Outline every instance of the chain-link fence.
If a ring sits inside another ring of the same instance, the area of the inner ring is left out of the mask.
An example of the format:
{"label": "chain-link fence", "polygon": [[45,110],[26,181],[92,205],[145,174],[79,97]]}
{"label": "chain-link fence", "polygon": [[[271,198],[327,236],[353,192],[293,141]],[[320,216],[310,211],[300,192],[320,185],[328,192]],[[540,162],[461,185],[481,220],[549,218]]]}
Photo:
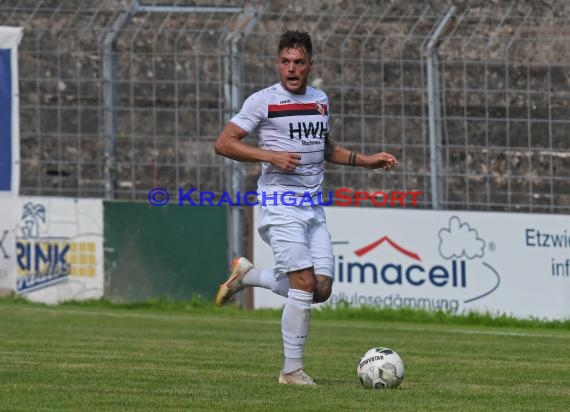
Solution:
{"label": "chain-link fence", "polygon": [[570,201],[570,141],[567,134],[570,118],[570,19],[567,12],[558,17],[550,11],[547,15],[525,8],[518,10],[508,9],[499,13],[486,10],[468,10],[457,16],[455,23],[440,46],[442,80],[444,138],[443,142],[445,202],[448,208],[491,209],[516,211],[568,213]]}
{"label": "chain-link fence", "polygon": [[460,8],[451,9],[452,2],[340,1],[186,1],[1,0],[0,24],[26,28],[19,52],[21,107],[21,194],[144,199],[152,187],[160,186],[176,193],[177,188],[205,190],[219,194],[230,187],[254,190],[259,165],[230,163],[213,154],[213,143],[226,120],[250,93],[277,81],[275,62],[277,37],[287,28],[299,28],[312,33],[315,56],[312,81],[328,93],[331,103],[331,135],[344,145],[365,152],[384,150],[396,153],[401,165],[388,173],[327,165],[327,188],[348,187],[360,190],[422,190],[419,207],[432,208],[568,213],[570,209],[570,144],[564,133],[570,111],[569,13],[564,2],[478,2],[457,2]]}

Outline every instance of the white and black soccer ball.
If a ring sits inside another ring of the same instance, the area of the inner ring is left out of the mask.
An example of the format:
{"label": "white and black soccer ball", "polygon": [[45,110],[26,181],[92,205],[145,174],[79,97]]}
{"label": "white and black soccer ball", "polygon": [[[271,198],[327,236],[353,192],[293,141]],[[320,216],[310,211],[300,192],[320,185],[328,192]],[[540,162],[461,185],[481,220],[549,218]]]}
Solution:
{"label": "white and black soccer ball", "polygon": [[404,377],[404,364],[400,356],[394,350],[383,347],[376,347],[367,351],[361,358],[357,367],[357,376],[361,384],[368,389],[393,389],[398,388]]}

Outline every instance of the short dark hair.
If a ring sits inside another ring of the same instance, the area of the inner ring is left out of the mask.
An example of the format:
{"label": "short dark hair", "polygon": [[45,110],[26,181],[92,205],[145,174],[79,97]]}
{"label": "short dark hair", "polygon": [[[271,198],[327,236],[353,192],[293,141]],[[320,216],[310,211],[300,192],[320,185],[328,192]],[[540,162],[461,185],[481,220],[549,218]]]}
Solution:
{"label": "short dark hair", "polygon": [[280,53],[283,49],[288,48],[301,48],[305,50],[309,57],[312,57],[312,42],[309,33],[305,32],[298,31],[288,30],[281,35],[278,47],[278,53]]}

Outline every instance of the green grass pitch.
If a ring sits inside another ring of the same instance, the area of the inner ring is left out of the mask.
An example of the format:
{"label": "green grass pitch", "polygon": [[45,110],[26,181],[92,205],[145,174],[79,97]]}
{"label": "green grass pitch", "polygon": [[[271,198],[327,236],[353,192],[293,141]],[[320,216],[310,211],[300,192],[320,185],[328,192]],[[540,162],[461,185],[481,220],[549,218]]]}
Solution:
{"label": "green grass pitch", "polygon": [[[421,321],[404,312],[399,320],[388,320],[396,312],[351,312],[353,319],[341,310],[314,313],[304,367],[320,386],[312,388],[278,385],[277,378],[282,361],[279,311],[243,311],[232,307],[219,309],[206,305],[186,308],[132,307],[93,304],[46,306],[5,299],[0,301],[0,410],[15,411],[115,410],[262,411],[424,411],[428,410],[469,411],[564,411],[570,407],[570,329],[567,321],[554,328],[537,323],[491,326],[453,322]],[[399,352],[405,363],[405,379],[398,390],[364,390],[355,377],[356,362],[366,350],[377,345],[390,347]]]}

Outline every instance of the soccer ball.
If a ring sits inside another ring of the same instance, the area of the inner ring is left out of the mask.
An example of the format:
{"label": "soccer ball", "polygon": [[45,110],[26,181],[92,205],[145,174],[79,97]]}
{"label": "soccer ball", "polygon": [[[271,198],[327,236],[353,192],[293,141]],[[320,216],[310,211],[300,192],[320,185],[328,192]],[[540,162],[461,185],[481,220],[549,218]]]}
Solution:
{"label": "soccer ball", "polygon": [[367,351],[361,358],[357,367],[357,376],[361,384],[368,389],[394,389],[398,387],[403,379],[404,375],[404,365],[402,359],[394,350],[383,347],[376,347]]}

